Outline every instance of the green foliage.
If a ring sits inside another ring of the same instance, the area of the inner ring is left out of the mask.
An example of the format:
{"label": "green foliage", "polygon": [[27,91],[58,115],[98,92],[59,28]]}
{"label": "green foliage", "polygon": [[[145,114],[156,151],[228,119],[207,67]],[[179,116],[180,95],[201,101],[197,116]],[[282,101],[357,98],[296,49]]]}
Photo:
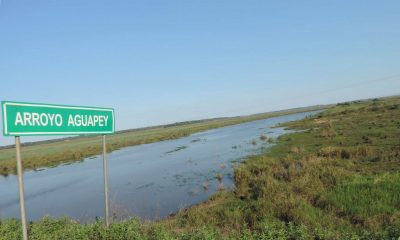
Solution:
{"label": "green foliage", "polygon": [[185,240],[209,240],[220,239],[221,237],[218,232],[218,231],[211,227],[202,227],[193,230],[183,234],[178,238]]}
{"label": "green foliage", "polygon": [[[91,240],[134,239],[330,239],[391,239],[398,240],[400,236],[400,120],[400,98],[390,98],[371,101],[361,101],[339,104],[316,116],[282,125],[299,131],[278,138],[275,145],[259,156],[253,156],[234,168],[235,190],[217,193],[204,203],[179,211],[175,216],[156,222],[142,223],[135,219],[116,222],[106,229],[101,221],[88,224],[80,224],[68,219],[57,219],[45,218],[41,222],[30,223],[29,230],[31,239],[87,239]],[[19,222],[15,220],[0,221],[0,239],[21,239]]]}
{"label": "green foliage", "polygon": [[369,177],[363,176],[357,177],[350,182],[347,182],[336,187],[328,194],[328,201],[339,210],[341,214],[351,216],[351,221],[363,221],[363,224],[368,224],[369,226],[378,228],[384,225],[392,225],[396,222],[400,224],[399,219],[392,218],[395,213],[399,214],[400,198],[400,172],[396,173],[387,173]]}
{"label": "green foliage", "polygon": [[18,239],[22,239],[22,235],[21,234],[22,230],[20,221],[18,221],[14,219],[12,219],[8,220],[0,221],[0,240]]}

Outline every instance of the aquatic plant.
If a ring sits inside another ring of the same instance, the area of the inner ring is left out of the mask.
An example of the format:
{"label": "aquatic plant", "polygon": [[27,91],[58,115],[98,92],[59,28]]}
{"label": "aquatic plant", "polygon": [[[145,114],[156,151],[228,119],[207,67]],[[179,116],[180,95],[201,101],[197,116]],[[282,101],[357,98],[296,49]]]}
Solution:
{"label": "aquatic plant", "polygon": [[217,173],[216,172],[215,177],[219,182],[222,182],[223,178],[223,175],[221,173]]}
{"label": "aquatic plant", "polygon": [[[296,130],[314,129],[310,131],[299,131],[277,139],[274,146],[260,155],[248,157],[244,163],[235,165],[234,173],[235,189],[231,191],[220,191],[213,195],[209,200],[192,207],[182,209],[177,213],[163,220],[151,222],[142,222],[136,218],[113,222],[107,230],[101,220],[93,223],[81,224],[67,218],[61,219],[45,218],[41,221],[29,223],[29,234],[32,239],[83,239],[87,240],[114,239],[399,239],[400,235],[400,166],[398,162],[400,154],[400,109],[387,110],[387,106],[400,103],[400,97],[335,106],[317,116],[283,125]],[[21,239],[21,224],[17,219],[1,220],[0,227],[0,240]],[[344,133],[325,137],[320,137],[323,130]],[[369,136],[374,139],[371,143],[364,143],[362,136]],[[297,154],[289,151],[295,146],[300,150]],[[345,118],[340,113],[348,109]],[[377,124],[373,128],[369,128],[374,120]],[[373,103],[377,111],[370,108]],[[322,122],[331,122],[330,126]],[[382,107],[388,111],[381,112]]]}
{"label": "aquatic plant", "polygon": [[181,146],[177,147],[174,149],[170,151],[166,152],[166,154],[168,154],[182,150],[187,148],[187,146]]}

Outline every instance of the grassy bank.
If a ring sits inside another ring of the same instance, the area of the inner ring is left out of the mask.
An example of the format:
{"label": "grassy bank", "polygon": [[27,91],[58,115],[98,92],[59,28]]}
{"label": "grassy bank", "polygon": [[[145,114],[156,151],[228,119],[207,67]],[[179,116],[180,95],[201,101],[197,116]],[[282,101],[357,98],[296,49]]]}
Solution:
{"label": "grassy bank", "polygon": [[[261,119],[289,114],[308,111],[318,110],[326,107],[324,106],[315,106],[268,113],[247,116],[227,118],[223,118],[174,124],[137,130],[123,131],[107,137],[107,148],[108,152],[125,147],[183,137],[193,133],[215,128]],[[25,169],[36,169],[42,167],[55,166],[62,163],[76,162],[88,157],[100,154],[102,151],[101,137],[87,137],[71,138],[59,141],[49,142],[23,146],[22,151],[22,156],[23,164]],[[16,173],[15,148],[4,148],[0,150],[0,174],[4,175]]]}
{"label": "grassy bank", "polygon": [[[107,230],[102,227],[102,221],[91,224],[80,224],[68,219],[55,220],[46,218],[41,221],[30,224],[31,239],[396,239],[400,238],[400,98],[384,99],[340,104],[314,117],[285,124],[285,126],[303,131],[282,136],[276,140],[276,145],[261,155],[248,158],[244,163],[237,166],[234,171],[235,190],[216,193],[210,200],[188,209],[184,209],[170,218],[155,222],[142,223],[134,219],[116,222]],[[0,225],[0,239],[18,239],[20,235],[20,223],[15,220],[5,220]]]}

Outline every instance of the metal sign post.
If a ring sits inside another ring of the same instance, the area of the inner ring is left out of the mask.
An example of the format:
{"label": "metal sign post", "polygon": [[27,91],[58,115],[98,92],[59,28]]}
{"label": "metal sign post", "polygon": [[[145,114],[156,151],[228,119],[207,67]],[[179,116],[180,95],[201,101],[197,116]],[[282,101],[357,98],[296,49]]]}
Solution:
{"label": "metal sign post", "polygon": [[15,136],[18,184],[20,200],[21,218],[23,234],[23,240],[28,240],[27,225],[24,198],[23,172],[20,149],[20,136],[55,135],[102,135],[103,139],[103,164],[105,203],[105,223],[108,228],[109,224],[109,210],[108,187],[108,165],[106,157],[106,143],[105,134],[114,134],[115,130],[114,108],[103,108],[75,106],[19,102],[5,101],[1,102],[3,125],[3,136]]}
{"label": "metal sign post", "polygon": [[109,227],[109,211],[108,192],[108,163],[106,157],[106,152],[107,154],[106,147],[106,136],[104,135],[102,136],[103,150],[103,170],[104,184],[104,188],[105,206],[105,221],[106,227]]}
{"label": "metal sign post", "polygon": [[22,164],[20,150],[20,138],[21,137],[17,136],[15,137],[16,153],[17,166],[18,182],[18,186],[19,192],[20,202],[21,220],[22,224],[23,240],[28,240],[27,228],[26,217],[24,195],[23,173]]}

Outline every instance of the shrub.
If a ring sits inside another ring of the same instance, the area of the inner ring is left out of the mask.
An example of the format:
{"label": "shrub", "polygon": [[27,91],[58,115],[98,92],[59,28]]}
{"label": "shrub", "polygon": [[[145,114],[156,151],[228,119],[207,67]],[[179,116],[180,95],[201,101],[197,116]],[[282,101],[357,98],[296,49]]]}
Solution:
{"label": "shrub", "polygon": [[264,141],[268,138],[266,136],[262,134],[261,136],[260,134],[260,140]]}

